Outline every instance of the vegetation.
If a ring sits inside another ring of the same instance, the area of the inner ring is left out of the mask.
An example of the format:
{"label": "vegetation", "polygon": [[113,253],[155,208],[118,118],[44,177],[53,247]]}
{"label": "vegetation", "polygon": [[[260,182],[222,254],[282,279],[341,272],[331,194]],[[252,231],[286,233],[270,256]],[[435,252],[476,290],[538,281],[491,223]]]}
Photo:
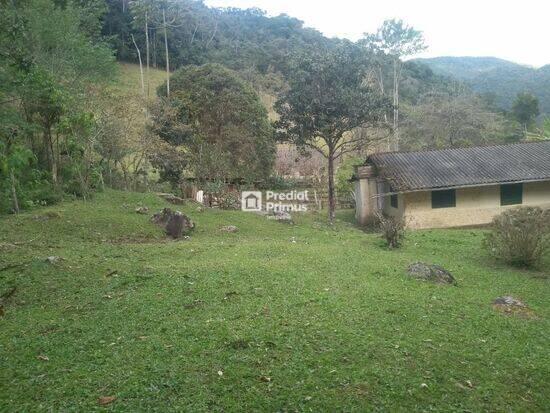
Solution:
{"label": "vegetation", "polygon": [[485,236],[485,248],[496,258],[515,266],[524,267],[532,267],[540,263],[545,254],[550,248],[550,212],[537,207],[520,207],[506,211],[494,218],[492,225],[492,231]]}
{"label": "vegetation", "polygon": [[[163,139],[174,146],[183,146],[193,176],[203,183],[212,181],[231,182],[242,180],[251,183],[268,178],[272,170],[275,148],[273,131],[268,119],[267,112],[254,90],[231,71],[218,64],[182,68],[171,76],[171,98],[167,97],[166,83],[160,90],[160,94],[164,97],[155,120],[155,132]],[[176,183],[182,177],[175,175]]]}
{"label": "vegetation", "polygon": [[[269,182],[275,164],[277,174],[305,176],[317,185],[333,186],[338,167],[363,158],[369,150],[387,150],[390,144],[388,129],[391,124],[393,140],[403,149],[459,146],[517,140],[524,137],[518,123],[453,81],[433,73],[427,66],[402,59],[424,47],[421,34],[400,21],[386,21],[379,31],[356,43],[326,38],[317,31],[303,27],[303,22],[287,16],[271,18],[256,9],[245,10],[212,8],[194,0],[82,1],[29,0],[3,3],[0,53],[5,57],[0,64],[0,194],[0,212],[14,212],[37,204],[54,203],[66,196],[87,197],[105,186],[143,191],[155,187],[160,179],[180,188],[181,180],[190,176],[204,180]],[[308,141],[316,148],[305,151],[292,145],[280,146],[276,154],[270,137],[271,131],[259,102],[266,107],[270,121],[281,120],[272,106],[306,90],[300,82],[307,77],[320,87],[329,65],[333,73],[352,64],[344,79],[333,83],[329,88],[342,98],[349,91],[369,104],[350,101],[330,117],[354,120],[331,131],[331,144],[324,148],[307,131],[299,140],[287,129],[286,136],[290,142]],[[375,112],[372,102],[389,96],[381,122],[360,121],[362,107]],[[222,96],[214,93],[211,100],[200,94],[220,85],[214,79],[226,78],[231,105],[223,107]],[[212,127],[215,106],[225,114],[216,124],[224,126],[218,134]],[[529,127],[528,139],[544,138],[546,132]],[[139,66],[124,64],[118,74],[112,53],[121,61],[132,62]],[[331,159],[332,168],[321,164],[320,155]],[[160,104],[154,90],[164,82]],[[342,171],[338,182],[348,179]],[[317,62],[327,59],[325,67]],[[323,153],[312,156],[310,150]]]}
{"label": "vegetation", "polygon": [[0,103],[0,158],[2,166],[0,170],[0,213],[11,209],[16,212],[20,207],[40,203],[48,203],[58,198],[60,193],[65,192],[85,197],[95,188],[101,185],[101,169],[94,157],[93,149],[96,133],[92,112],[87,109],[97,86],[114,74],[115,65],[109,49],[94,37],[98,27],[92,24],[96,11],[93,7],[79,7],[77,2],[68,2],[55,8],[50,0],[27,0],[3,6],[0,18]]}
{"label": "vegetation", "polygon": [[363,51],[343,41],[338,49],[327,51],[319,51],[299,60],[290,78],[290,88],[274,106],[281,117],[276,124],[279,130],[280,139],[291,142],[300,147],[307,147],[320,153],[327,158],[328,194],[329,206],[328,210],[330,223],[335,219],[335,160],[372,142],[372,136],[360,133],[348,138],[345,133],[361,127],[384,126],[384,117],[391,104],[363,82],[366,57]]}
{"label": "vegetation", "polygon": [[511,110],[517,95],[525,92],[533,94],[539,99],[542,113],[550,114],[550,64],[538,69],[491,57],[439,57],[426,59],[417,59],[418,62],[428,65],[435,73],[465,81],[475,92],[485,96],[491,100],[499,107],[507,111]]}
{"label": "vegetation", "polygon": [[[391,62],[392,78],[393,82],[392,89],[393,121],[393,138],[389,149],[395,151],[399,150],[399,102],[400,94],[399,90],[403,66],[403,59],[409,56],[417,54],[427,48],[423,38],[422,33],[407,25],[401,20],[390,19],[385,21],[375,34],[366,34],[361,43],[378,55],[382,57],[381,61],[388,60]],[[379,79],[382,94],[384,94],[383,78]],[[379,76],[382,77],[382,71],[379,67]]]}
{"label": "vegetation", "polygon": [[378,213],[376,218],[378,222],[380,232],[388,248],[393,249],[398,248],[402,246],[405,238],[406,232],[406,223],[404,218],[398,218],[390,216],[386,216],[382,213]]}
{"label": "vegetation", "polygon": [[[111,408],[118,411],[181,411],[338,410],[445,411],[454,410],[542,411],[549,405],[548,374],[550,315],[548,279],[540,278],[544,273],[524,272],[495,264],[481,247],[484,230],[440,230],[411,232],[404,247],[388,251],[376,234],[365,234],[348,223],[353,213],[343,212],[331,227],[320,215],[294,215],[295,225],[289,226],[250,213],[207,209],[199,213],[192,203],[182,209],[198,226],[189,241],[167,241],[162,230],[133,209],[146,204],[152,213],[168,205],[152,195],[106,190],[90,202],[76,201],[0,219],[0,296],[16,289],[3,303],[3,316],[0,320],[0,410],[99,410],[98,397],[116,396]],[[408,265],[419,260],[440,264],[452,272],[460,287],[446,287],[417,281],[404,274]],[[534,310],[536,320],[498,313],[490,305],[495,298],[507,294],[517,295]],[[220,232],[223,225],[238,225],[238,233]],[[62,258],[53,265],[44,261],[49,255]]]}
{"label": "vegetation", "polygon": [[525,137],[527,134],[528,128],[534,124],[536,118],[540,113],[539,108],[539,104],[538,99],[534,96],[528,93],[520,93],[516,98],[512,107],[512,114],[517,121],[522,125],[524,131]]}

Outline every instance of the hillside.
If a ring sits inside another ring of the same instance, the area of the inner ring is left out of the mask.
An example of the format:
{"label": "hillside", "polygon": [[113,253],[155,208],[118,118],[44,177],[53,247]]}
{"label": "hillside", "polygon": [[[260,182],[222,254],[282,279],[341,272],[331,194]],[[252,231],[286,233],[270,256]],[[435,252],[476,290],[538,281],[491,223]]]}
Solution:
{"label": "hillside", "polygon": [[[483,230],[440,230],[412,232],[402,250],[387,250],[377,235],[362,232],[348,223],[353,214],[344,212],[332,227],[317,214],[297,214],[295,225],[283,224],[252,213],[206,209],[200,213],[193,202],[181,207],[198,225],[188,241],[168,241],[147,216],[136,214],[134,208],[146,204],[153,212],[169,205],[152,194],[108,191],[87,202],[72,202],[0,219],[0,294],[5,297],[0,318],[0,411],[99,411],[102,397],[116,398],[107,409],[114,411],[493,411],[544,411],[549,404],[548,381],[549,284],[542,273],[520,271],[493,264],[481,247]],[[418,281],[404,275],[407,265],[418,260],[439,263],[454,273],[459,285],[451,288]],[[532,307],[535,319],[497,313],[490,302],[503,294],[518,295]],[[223,225],[237,225],[237,234],[220,231]],[[50,255],[62,258],[52,264],[45,261]]]}
{"label": "hillside", "polygon": [[497,105],[506,110],[510,109],[517,94],[523,92],[529,92],[539,97],[541,112],[550,114],[550,64],[538,69],[518,64],[505,60],[492,57],[437,57],[433,58],[414,59],[416,61],[428,65],[435,73],[465,81],[474,91],[492,98]]}

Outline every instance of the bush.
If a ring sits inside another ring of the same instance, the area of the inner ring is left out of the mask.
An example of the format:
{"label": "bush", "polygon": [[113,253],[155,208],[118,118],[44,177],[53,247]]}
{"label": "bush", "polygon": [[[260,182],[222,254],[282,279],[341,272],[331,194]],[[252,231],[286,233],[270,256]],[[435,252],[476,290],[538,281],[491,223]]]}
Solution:
{"label": "bush", "polygon": [[492,256],[511,265],[521,267],[532,267],[539,263],[543,255],[550,247],[550,211],[545,211],[537,207],[521,207],[506,211],[494,218],[491,232],[487,234],[484,240],[484,246]]}
{"label": "bush", "polygon": [[240,197],[238,192],[232,191],[227,191],[219,195],[218,200],[219,208],[222,209],[236,209],[234,210],[240,209]]}
{"label": "bush", "polygon": [[388,216],[383,215],[382,213],[378,213],[377,218],[380,232],[387,245],[391,249],[398,248],[402,245],[405,238],[405,231],[406,223],[404,219]]}

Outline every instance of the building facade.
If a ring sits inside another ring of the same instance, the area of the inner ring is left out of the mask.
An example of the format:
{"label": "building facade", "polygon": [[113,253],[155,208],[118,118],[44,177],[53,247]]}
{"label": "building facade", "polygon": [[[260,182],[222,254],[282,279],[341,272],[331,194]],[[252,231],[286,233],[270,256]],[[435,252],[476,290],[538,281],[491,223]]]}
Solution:
{"label": "building facade", "polygon": [[355,175],[356,217],[360,225],[365,225],[374,220],[377,213],[404,219],[409,228],[443,228],[481,225],[490,223],[495,216],[507,209],[519,206],[537,206],[550,209],[550,141],[530,143],[403,153],[383,153],[371,155],[363,166],[357,167]]}

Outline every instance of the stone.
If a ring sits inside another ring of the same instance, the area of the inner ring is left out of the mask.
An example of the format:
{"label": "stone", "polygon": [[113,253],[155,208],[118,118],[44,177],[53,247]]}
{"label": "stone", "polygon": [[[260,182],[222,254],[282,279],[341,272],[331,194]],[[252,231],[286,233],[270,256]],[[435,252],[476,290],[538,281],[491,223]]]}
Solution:
{"label": "stone", "polygon": [[61,257],[55,256],[48,256],[45,261],[50,264],[55,264],[61,261],[62,259]]}
{"label": "stone", "polygon": [[502,305],[520,307],[528,307],[521,301],[511,296],[500,296],[502,297],[498,297],[494,300],[493,304],[498,305]]}
{"label": "stone", "polygon": [[141,214],[144,215],[148,214],[149,210],[150,209],[146,206],[143,206],[136,208],[135,211],[137,214]]}
{"label": "stone", "polygon": [[417,279],[438,283],[443,284],[456,284],[456,281],[450,272],[440,266],[432,264],[428,264],[420,262],[417,262],[410,265],[407,270],[407,274]]}
{"label": "stone", "polygon": [[186,235],[194,228],[194,224],[189,218],[179,211],[175,211],[169,218],[165,228],[167,235],[175,239],[181,238]]}
{"label": "stone", "polygon": [[156,224],[159,225],[166,225],[170,217],[173,213],[173,211],[169,208],[163,208],[161,211],[155,214],[151,217],[151,221]]}
{"label": "stone", "polygon": [[151,221],[156,224],[163,227],[169,236],[175,239],[185,238],[193,230],[195,226],[192,220],[180,211],[173,211],[169,208],[165,208],[161,211],[153,215]]}
{"label": "stone", "polygon": [[236,226],[232,225],[228,225],[220,228],[220,231],[225,232],[234,233],[238,232],[238,228]]}

